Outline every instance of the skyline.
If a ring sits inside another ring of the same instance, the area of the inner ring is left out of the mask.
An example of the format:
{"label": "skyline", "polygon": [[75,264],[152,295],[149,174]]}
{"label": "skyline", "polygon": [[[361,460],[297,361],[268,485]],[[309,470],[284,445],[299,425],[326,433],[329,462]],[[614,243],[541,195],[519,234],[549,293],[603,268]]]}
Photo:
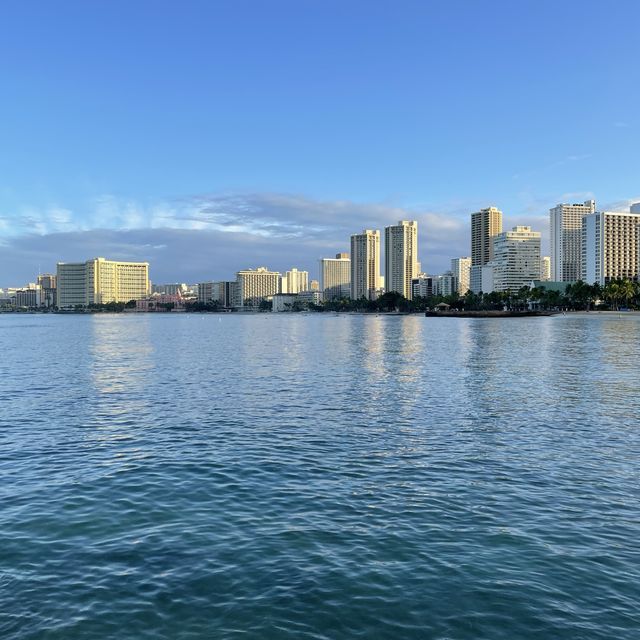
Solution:
{"label": "skyline", "polygon": [[[32,280],[34,272],[52,270],[57,261],[74,261],[93,254],[153,263],[153,280],[199,281],[263,264],[280,271],[294,266],[315,273],[318,259],[349,250],[349,235],[371,227],[380,229],[401,219],[419,220],[422,269],[433,274],[446,270],[452,257],[469,255],[469,214],[492,205],[504,211],[505,227],[523,224],[543,233],[543,254],[548,255],[548,210],[557,204],[595,199],[600,210],[625,210],[640,198],[637,182],[640,119],[634,107],[640,95],[640,73],[632,48],[640,6],[632,2],[617,2],[615,12],[603,3],[482,3],[348,3],[274,2],[265,7],[254,3],[99,3],[60,2],[53,6],[35,3],[2,7],[4,31],[0,46],[4,82],[0,104],[0,278],[4,286]],[[606,36],[606,46],[594,46],[598,36]]]}

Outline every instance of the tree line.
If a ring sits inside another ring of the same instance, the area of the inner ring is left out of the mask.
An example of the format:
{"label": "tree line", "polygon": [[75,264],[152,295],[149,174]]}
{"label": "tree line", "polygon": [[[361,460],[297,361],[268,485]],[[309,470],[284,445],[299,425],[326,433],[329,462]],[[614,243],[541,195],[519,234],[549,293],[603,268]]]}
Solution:
{"label": "tree line", "polygon": [[387,292],[375,300],[363,298],[356,300],[344,298],[326,301],[319,305],[310,305],[311,309],[318,311],[347,312],[352,311],[386,312],[390,311],[407,312],[419,312],[433,309],[439,304],[444,303],[452,309],[463,310],[498,310],[502,309],[519,310],[534,308],[545,310],[588,310],[598,308],[616,310],[623,308],[640,309],[640,283],[625,279],[618,279],[611,281],[603,287],[598,284],[590,285],[582,281],[567,285],[564,292],[542,285],[535,287],[524,286],[514,291],[483,293],[474,293],[470,291],[461,296],[456,293],[449,295],[418,296],[410,301],[397,292]]}

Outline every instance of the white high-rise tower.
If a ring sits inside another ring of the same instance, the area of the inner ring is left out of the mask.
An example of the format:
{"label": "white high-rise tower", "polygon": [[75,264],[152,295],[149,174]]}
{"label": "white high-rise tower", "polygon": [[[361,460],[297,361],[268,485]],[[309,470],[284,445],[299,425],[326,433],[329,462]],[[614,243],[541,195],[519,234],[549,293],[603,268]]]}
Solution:
{"label": "white high-rise tower", "polygon": [[581,241],[582,219],[585,215],[594,214],[596,205],[594,200],[589,200],[581,204],[560,204],[550,209],[551,280],[567,282],[576,281],[581,278]]}

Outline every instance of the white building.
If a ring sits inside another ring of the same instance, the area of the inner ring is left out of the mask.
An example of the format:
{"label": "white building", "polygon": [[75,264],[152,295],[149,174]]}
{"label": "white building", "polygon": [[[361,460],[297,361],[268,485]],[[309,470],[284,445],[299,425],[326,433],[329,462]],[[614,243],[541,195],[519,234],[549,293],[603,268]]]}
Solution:
{"label": "white building", "polygon": [[286,272],[281,278],[281,286],[280,293],[296,294],[309,289],[308,271],[300,271],[296,268],[293,268]]}
{"label": "white building", "polygon": [[334,299],[349,298],[351,291],[351,261],[348,253],[338,253],[335,258],[326,258],[320,259],[319,272],[320,270],[320,278],[319,287],[325,301]]}
{"label": "white building", "polygon": [[400,220],[397,225],[385,227],[385,291],[390,292],[398,292],[408,299],[412,299],[412,281],[420,272],[420,266],[418,258],[418,225],[417,221]]}
{"label": "white building", "polygon": [[516,291],[524,286],[528,286],[531,281],[540,278],[540,254],[541,234],[532,230],[527,226],[516,226],[510,231],[506,231],[497,235],[494,241],[493,291]]}
{"label": "white building", "polygon": [[364,297],[371,300],[376,299],[381,286],[380,277],[380,232],[376,230],[365,230],[360,234],[351,235],[351,298],[358,299]]}
{"label": "white building", "polygon": [[581,258],[582,242],[581,238],[582,220],[584,216],[595,212],[595,200],[589,200],[581,204],[559,204],[550,209],[550,234],[551,268],[550,279],[554,281],[573,282],[580,279],[581,269]]}
{"label": "white building", "polygon": [[456,278],[457,282],[457,292],[461,297],[470,289],[470,279],[471,257],[459,257],[451,260],[451,271]]}
{"label": "white building", "polygon": [[269,271],[266,267],[259,267],[256,269],[243,270],[236,273],[236,299],[234,302],[234,306],[248,309],[257,307],[262,300],[269,298],[280,292],[280,283],[281,273]]}
{"label": "white building", "polygon": [[70,308],[78,305],[85,306],[92,304],[104,304],[114,302],[125,302],[146,298],[150,293],[150,287],[148,274],[149,264],[145,263],[110,261],[103,258],[96,258],[82,263],[57,263],[57,303],[59,308]]}
{"label": "white building", "polygon": [[598,283],[603,286],[613,279],[624,278],[634,280],[638,279],[639,269],[640,211],[636,212],[597,212],[583,217],[582,236],[581,279],[590,284]]}

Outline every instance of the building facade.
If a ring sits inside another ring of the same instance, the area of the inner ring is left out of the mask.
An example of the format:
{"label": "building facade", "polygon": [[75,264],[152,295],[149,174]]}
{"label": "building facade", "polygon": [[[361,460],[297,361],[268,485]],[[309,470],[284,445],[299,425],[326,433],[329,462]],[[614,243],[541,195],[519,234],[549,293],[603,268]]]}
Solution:
{"label": "building facade", "polygon": [[589,200],[581,204],[559,204],[550,209],[550,234],[551,268],[550,279],[554,281],[564,281],[569,282],[578,280],[581,274],[582,228],[582,218],[586,215],[595,213],[595,200]]}
{"label": "building facade", "polygon": [[640,211],[627,213],[609,212],[597,212],[583,217],[582,228],[581,279],[590,284],[606,285],[610,280],[621,278],[638,280],[640,254],[638,244],[640,240]]}
{"label": "building facade", "polygon": [[351,294],[351,261],[348,253],[338,253],[335,258],[324,258],[319,260],[319,271],[320,275],[319,288],[325,301],[344,298],[349,298]]}
{"label": "building facade", "polygon": [[82,263],[57,263],[57,306],[61,308],[69,308],[77,306],[87,306],[93,304],[104,304],[114,302],[127,302],[148,297],[150,292],[149,279],[149,263],[110,261],[103,258],[96,258]]}
{"label": "building facade", "polygon": [[366,298],[372,300],[377,298],[380,287],[380,232],[376,230],[365,230],[360,234],[351,235],[351,297],[355,299]]}
{"label": "building facade", "polygon": [[456,278],[457,282],[457,287],[456,291],[461,297],[470,289],[470,279],[471,257],[459,257],[451,260],[451,271]]}
{"label": "building facade", "polygon": [[281,273],[271,271],[264,267],[259,267],[254,270],[243,270],[236,273],[236,288],[235,290],[236,298],[233,305],[245,309],[257,308],[261,301],[270,298],[274,295],[280,293],[280,285]]}
{"label": "building facade", "polygon": [[498,209],[494,207],[490,207],[471,214],[471,266],[478,266],[484,265],[493,260],[494,256],[493,238],[502,232],[502,212]]}
{"label": "building facade", "polygon": [[385,290],[389,292],[393,291],[401,294],[408,299],[412,299],[412,280],[417,277],[420,272],[420,266],[418,258],[418,225],[417,221],[400,220],[397,225],[385,227]]}
{"label": "building facade", "polygon": [[506,231],[497,235],[494,240],[493,290],[501,292],[509,290],[516,291],[524,286],[529,286],[530,282],[539,278],[540,272],[540,256],[541,234],[532,230],[527,226],[516,226],[510,231]]}

